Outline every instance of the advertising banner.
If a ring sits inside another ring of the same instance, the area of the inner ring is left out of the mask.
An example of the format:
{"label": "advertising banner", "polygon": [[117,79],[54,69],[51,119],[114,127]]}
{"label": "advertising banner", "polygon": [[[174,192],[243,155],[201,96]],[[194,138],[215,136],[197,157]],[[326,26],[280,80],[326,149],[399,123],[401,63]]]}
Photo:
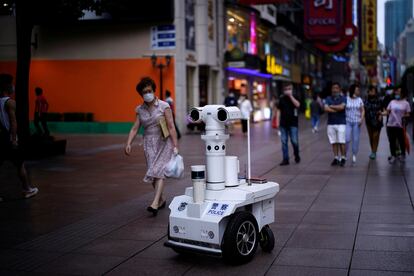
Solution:
{"label": "advertising banner", "polygon": [[246,5],[258,5],[271,4],[275,4],[288,3],[293,0],[238,0],[239,4]]}
{"label": "advertising banner", "polygon": [[377,29],[376,25],[377,17],[377,0],[361,0],[360,12],[361,12],[360,30],[360,34],[362,55],[366,56],[367,55],[372,55],[377,56]]}
{"label": "advertising banner", "polygon": [[344,20],[343,17],[343,10],[344,0],[304,0],[304,27],[305,35],[307,38],[312,40],[336,37],[340,36],[343,31]]}

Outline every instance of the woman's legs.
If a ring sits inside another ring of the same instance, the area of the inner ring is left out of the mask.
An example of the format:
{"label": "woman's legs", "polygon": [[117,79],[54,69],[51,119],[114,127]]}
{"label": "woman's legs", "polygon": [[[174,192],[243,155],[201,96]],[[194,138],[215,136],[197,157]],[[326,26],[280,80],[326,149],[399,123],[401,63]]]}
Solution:
{"label": "woman's legs", "polygon": [[374,130],[371,126],[367,125],[366,124],[367,131],[369,138],[370,146],[371,148],[371,152],[374,152],[373,148],[374,144]]}
{"label": "woman's legs", "polygon": [[156,178],[153,183],[153,184],[155,191],[154,199],[151,205],[150,206],[154,209],[158,209],[159,205],[160,207],[160,203],[162,204],[161,199],[162,201],[162,195],[164,187],[164,179],[158,178]]}
{"label": "woman's legs", "polygon": [[378,146],[379,142],[380,135],[381,129],[375,129],[373,132],[372,137],[373,135],[372,140],[372,152],[376,153],[377,151]]}
{"label": "woman's legs", "polygon": [[353,123],[352,130],[352,149],[353,155],[355,155],[356,156],[359,150],[359,145],[360,131],[360,127],[358,123]]}
{"label": "woman's legs", "polygon": [[345,149],[345,155],[346,157],[348,152],[350,141],[351,143],[352,137],[352,124],[348,122],[346,124],[346,130],[345,134],[346,139],[345,142],[346,140]]}
{"label": "woman's legs", "polygon": [[391,155],[392,157],[396,157],[396,145],[397,139],[396,128],[394,127],[387,127],[388,132],[387,130],[389,141],[389,143]]}
{"label": "woman's legs", "polygon": [[400,146],[401,156],[404,157],[405,157],[406,152],[405,141],[404,131],[403,128],[398,128],[397,133],[397,139],[398,143]]}

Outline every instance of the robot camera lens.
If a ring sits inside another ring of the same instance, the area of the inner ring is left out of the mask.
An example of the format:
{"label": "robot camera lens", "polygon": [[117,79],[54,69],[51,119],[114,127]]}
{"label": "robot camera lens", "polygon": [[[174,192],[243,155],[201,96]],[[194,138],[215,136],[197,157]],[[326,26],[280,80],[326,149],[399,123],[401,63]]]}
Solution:
{"label": "robot camera lens", "polygon": [[193,121],[198,121],[200,119],[200,115],[198,110],[193,110],[190,112],[190,116]]}
{"label": "robot camera lens", "polygon": [[219,109],[217,113],[217,118],[219,121],[223,121],[222,122],[227,120],[227,112],[223,109]]}
{"label": "robot camera lens", "polygon": [[209,151],[211,150],[211,146],[209,144],[207,147],[208,152]]}

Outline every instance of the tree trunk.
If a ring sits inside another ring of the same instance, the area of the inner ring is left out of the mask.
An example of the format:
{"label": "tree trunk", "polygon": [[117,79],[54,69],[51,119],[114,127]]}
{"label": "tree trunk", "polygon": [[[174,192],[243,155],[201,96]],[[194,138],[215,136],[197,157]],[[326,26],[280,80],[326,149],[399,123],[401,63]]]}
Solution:
{"label": "tree trunk", "polygon": [[29,113],[29,79],[31,55],[31,39],[33,26],[31,21],[30,12],[24,1],[16,1],[16,21],[17,43],[17,55],[16,90],[16,114],[18,126],[18,131],[19,143],[23,149],[26,149],[30,136]]}

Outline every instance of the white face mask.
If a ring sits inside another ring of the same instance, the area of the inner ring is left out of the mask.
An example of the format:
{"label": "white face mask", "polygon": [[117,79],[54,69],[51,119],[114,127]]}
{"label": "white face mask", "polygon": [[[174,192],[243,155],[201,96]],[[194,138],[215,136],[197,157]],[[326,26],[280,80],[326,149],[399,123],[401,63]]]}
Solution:
{"label": "white face mask", "polygon": [[153,101],[154,99],[154,93],[147,93],[143,95],[143,98],[145,102],[149,103]]}

